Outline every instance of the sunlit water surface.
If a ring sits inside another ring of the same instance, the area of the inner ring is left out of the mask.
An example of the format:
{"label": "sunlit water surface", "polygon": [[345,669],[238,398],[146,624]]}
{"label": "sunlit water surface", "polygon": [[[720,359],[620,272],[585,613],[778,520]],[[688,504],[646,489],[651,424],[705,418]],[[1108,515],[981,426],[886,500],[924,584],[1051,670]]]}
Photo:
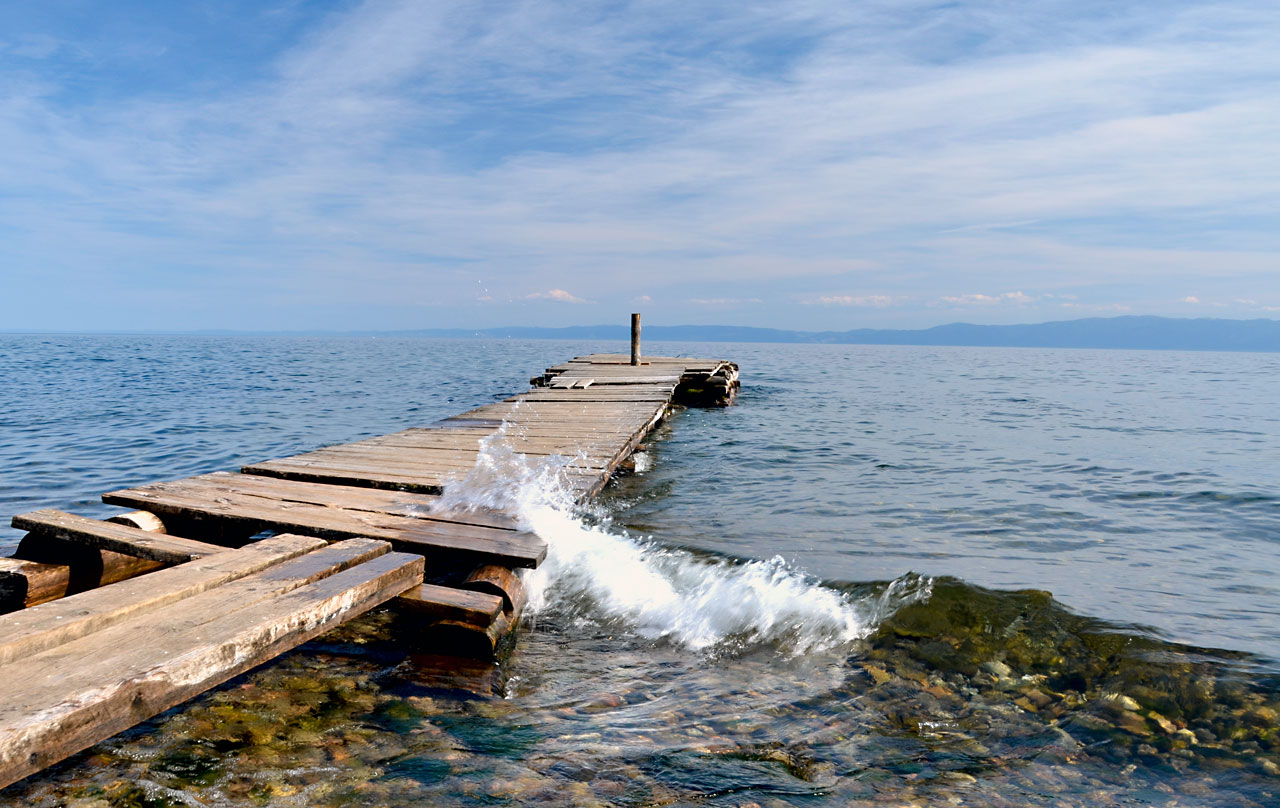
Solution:
{"label": "sunlit water surface", "polygon": [[[445,687],[399,639],[412,629],[378,612],[1,793],[0,804],[155,805],[606,804],[639,805],[1275,805],[1280,778],[1277,665],[1280,654],[1280,505],[1275,484],[1280,442],[1280,358],[1274,355],[843,346],[651,344],[650,351],[726,357],[741,363],[744,389],[737,407],[677,413],[649,444],[636,475],[621,480],[587,513],[569,511],[546,472],[497,456],[505,484],[480,474],[451,494],[459,502],[508,506],[550,543],[549,561],[529,581],[534,598],[514,655],[494,677],[496,696],[477,699]],[[571,355],[618,348],[617,344],[346,338],[0,336],[0,502],[6,515],[45,506],[103,515],[102,490],[221,469],[429,422],[524,388],[530,375]]]}

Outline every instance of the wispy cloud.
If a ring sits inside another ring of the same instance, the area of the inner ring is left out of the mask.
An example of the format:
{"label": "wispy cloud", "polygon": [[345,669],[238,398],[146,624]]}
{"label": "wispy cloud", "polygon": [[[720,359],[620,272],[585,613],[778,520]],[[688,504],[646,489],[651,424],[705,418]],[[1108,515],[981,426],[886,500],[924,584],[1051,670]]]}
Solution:
{"label": "wispy cloud", "polygon": [[1034,302],[1035,298],[1018,291],[992,295],[973,293],[950,296],[943,296],[942,300],[949,303],[962,306],[992,306],[1002,304],[1024,305]]}
{"label": "wispy cloud", "polygon": [[706,307],[736,307],[749,304],[760,304],[764,300],[757,298],[732,298],[718,297],[716,298],[691,298],[687,301],[695,306]]}
{"label": "wispy cloud", "polygon": [[552,289],[546,292],[539,292],[526,295],[526,299],[531,300],[548,300],[567,303],[580,304],[588,303],[589,301],[574,295],[567,291],[562,289]]}
{"label": "wispy cloud", "polygon": [[[856,305],[869,317],[929,318],[940,289],[1021,289],[1023,293],[959,293],[943,302],[977,311],[1058,306],[1052,295],[1068,288],[1088,305],[1141,305],[1176,312],[1165,288],[1183,284],[1217,300],[1280,298],[1275,262],[1280,236],[1271,224],[1280,185],[1280,23],[1270,2],[1171,0],[1158,14],[1094,0],[1012,7],[994,0],[940,6],[918,0],[825,1],[723,7],[655,0],[623,5],[370,1],[271,29],[275,44],[255,59],[210,65],[162,40],[116,43],[110,52],[81,29],[15,32],[0,59],[0,149],[23,158],[0,165],[7,290],[34,302],[15,315],[39,324],[99,320],[136,294],[205,301],[216,326],[269,316],[289,327],[341,306],[363,306],[373,321],[468,318],[480,276],[490,291],[485,316],[506,319],[522,300],[558,300],[605,307],[653,294],[674,314],[770,299],[775,326],[835,325]],[[876,295],[821,294],[841,289],[877,289]]]}
{"label": "wispy cloud", "polygon": [[811,305],[866,307],[877,307],[882,308],[893,304],[895,298],[885,295],[822,295],[801,301]]}

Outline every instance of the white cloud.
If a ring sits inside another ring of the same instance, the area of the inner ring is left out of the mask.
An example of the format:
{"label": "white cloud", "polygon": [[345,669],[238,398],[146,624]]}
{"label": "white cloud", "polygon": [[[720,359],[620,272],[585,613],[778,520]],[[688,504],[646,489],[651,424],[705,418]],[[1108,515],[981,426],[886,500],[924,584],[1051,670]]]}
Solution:
{"label": "white cloud", "polygon": [[895,301],[891,296],[883,295],[823,295],[803,302],[810,304],[833,306],[878,307],[885,307],[890,305]]}
{"label": "white cloud", "polygon": [[943,296],[942,300],[956,305],[971,306],[991,306],[1001,304],[1009,304],[1024,305],[1034,302],[1034,298],[1020,291],[1016,291],[995,295],[989,295],[978,293],[972,293],[953,296]]}
{"label": "white cloud", "polygon": [[525,296],[528,300],[549,300],[567,303],[582,304],[590,302],[582,298],[578,297],[563,289],[552,289],[546,292],[533,293]]}
{"label": "white cloud", "polygon": [[1189,304],[1199,304],[1202,302],[1198,297],[1194,296],[1188,296],[1183,298],[1181,302]]}
{"label": "white cloud", "polygon": [[690,298],[688,302],[698,306],[721,307],[735,307],[747,304],[759,304],[763,302],[760,298],[732,298],[718,297],[716,298]]}

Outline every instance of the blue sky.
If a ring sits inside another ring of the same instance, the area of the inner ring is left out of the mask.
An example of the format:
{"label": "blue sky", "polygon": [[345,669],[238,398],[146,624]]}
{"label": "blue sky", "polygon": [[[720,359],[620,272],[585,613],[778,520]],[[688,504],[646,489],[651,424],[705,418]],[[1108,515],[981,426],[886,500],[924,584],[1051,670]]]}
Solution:
{"label": "blue sky", "polygon": [[1005,323],[1126,314],[1280,318],[1280,18],[1272,0],[1221,2],[794,0],[784,3],[620,2],[58,2],[0,4],[0,329],[345,329],[621,323],[636,309],[652,324],[711,323],[801,328],[920,327],[954,321]]}

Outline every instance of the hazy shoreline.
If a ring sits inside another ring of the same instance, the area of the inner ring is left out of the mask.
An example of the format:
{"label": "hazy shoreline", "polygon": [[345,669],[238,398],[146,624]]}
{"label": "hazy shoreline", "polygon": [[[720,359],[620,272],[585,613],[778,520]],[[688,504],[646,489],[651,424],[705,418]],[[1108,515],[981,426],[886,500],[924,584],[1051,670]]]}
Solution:
{"label": "hazy shoreline", "polygon": [[[1124,316],[1010,325],[946,324],[924,329],[855,329],[847,331],[805,331],[721,325],[645,325],[645,339],[653,341],[733,342],[805,344],[839,344],[1100,349],[1280,352],[1280,320],[1260,319],[1171,318],[1151,316]],[[85,332],[12,330],[0,333],[40,335],[257,336],[341,336],[508,339],[629,340],[628,326],[619,325],[555,327],[504,326],[475,329],[443,328],[375,331],[297,330],[263,331],[225,329],[214,330]]]}

